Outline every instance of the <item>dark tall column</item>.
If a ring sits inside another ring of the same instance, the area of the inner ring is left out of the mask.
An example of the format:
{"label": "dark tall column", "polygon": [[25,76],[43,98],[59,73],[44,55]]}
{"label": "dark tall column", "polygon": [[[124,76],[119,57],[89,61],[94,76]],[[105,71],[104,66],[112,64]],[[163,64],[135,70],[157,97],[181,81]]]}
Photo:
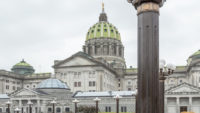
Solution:
{"label": "dark tall column", "polygon": [[134,5],[137,10],[138,16],[138,87],[137,106],[137,113],[159,113],[159,12],[160,4],[164,1],[160,0],[127,0],[130,2]]}
{"label": "dark tall column", "polygon": [[98,101],[96,101],[96,113],[98,113]]}
{"label": "dark tall column", "polygon": [[116,99],[116,113],[119,113],[119,99]]}
{"label": "dark tall column", "polygon": [[75,113],[77,113],[77,103],[75,103]]}
{"label": "dark tall column", "polygon": [[8,104],[8,113],[10,113],[10,104]]}
{"label": "dark tall column", "polygon": [[53,103],[53,113],[55,113],[55,105]]}

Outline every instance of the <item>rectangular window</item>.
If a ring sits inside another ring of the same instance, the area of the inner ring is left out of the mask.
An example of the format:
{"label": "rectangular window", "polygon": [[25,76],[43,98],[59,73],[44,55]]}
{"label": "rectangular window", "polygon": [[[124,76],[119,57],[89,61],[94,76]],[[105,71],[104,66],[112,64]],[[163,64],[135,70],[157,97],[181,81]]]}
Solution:
{"label": "rectangular window", "polygon": [[6,89],[9,89],[9,87],[10,86],[6,85]]}
{"label": "rectangular window", "polygon": [[96,86],[96,82],[94,81],[89,81],[89,86],[92,87]]}
{"label": "rectangular window", "polygon": [[81,82],[78,82],[78,87],[81,87]]}
{"label": "rectangular window", "polygon": [[128,91],[131,91],[131,88],[128,88]]}
{"label": "rectangular window", "polygon": [[74,87],[77,87],[77,82],[74,82]]}
{"label": "rectangular window", "polygon": [[65,112],[70,112],[70,108],[66,107],[65,110]]}
{"label": "rectangular window", "polygon": [[52,110],[52,108],[48,108],[48,112],[51,112]]}
{"label": "rectangular window", "polygon": [[180,108],[180,112],[187,112],[188,111],[187,106],[181,106]]}
{"label": "rectangular window", "polygon": [[13,86],[13,90],[15,90],[15,86]]}
{"label": "rectangular window", "polygon": [[121,108],[121,112],[127,112],[127,110],[126,106],[122,106]]}
{"label": "rectangular window", "polygon": [[119,82],[118,87],[120,87],[120,83]]}
{"label": "rectangular window", "polygon": [[9,80],[6,80],[6,83],[9,83]]}
{"label": "rectangular window", "polygon": [[110,106],[106,106],[105,108],[105,112],[111,112],[111,107]]}

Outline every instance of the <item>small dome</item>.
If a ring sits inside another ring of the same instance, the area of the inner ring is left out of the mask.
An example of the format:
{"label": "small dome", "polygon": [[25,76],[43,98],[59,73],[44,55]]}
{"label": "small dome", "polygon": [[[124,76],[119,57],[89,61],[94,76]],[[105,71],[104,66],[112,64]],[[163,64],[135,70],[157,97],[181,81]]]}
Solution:
{"label": "small dome", "polygon": [[30,64],[27,63],[23,60],[21,61],[12,67],[12,69],[11,69],[14,73],[22,75],[29,75],[33,74],[35,70],[33,68]]}
{"label": "small dome", "polygon": [[66,84],[57,79],[55,79],[49,78],[51,79],[47,79],[43,81],[39,84],[37,88],[40,89],[70,89]]}
{"label": "small dome", "polygon": [[193,61],[194,64],[195,61],[199,61],[200,59],[200,50],[197,51],[190,56],[187,61],[188,63],[189,66]]}
{"label": "small dome", "polygon": [[121,40],[120,34],[117,29],[116,27],[109,23],[105,21],[100,21],[102,22],[99,22],[92,26],[89,30],[87,34],[87,36],[86,40],[97,38],[110,38],[118,40]]}

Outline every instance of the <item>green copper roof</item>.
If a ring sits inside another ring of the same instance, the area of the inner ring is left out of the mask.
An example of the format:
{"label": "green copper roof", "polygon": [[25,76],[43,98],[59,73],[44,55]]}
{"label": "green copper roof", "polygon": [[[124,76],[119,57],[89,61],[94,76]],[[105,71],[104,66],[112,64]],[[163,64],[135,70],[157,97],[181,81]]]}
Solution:
{"label": "green copper roof", "polygon": [[193,54],[191,55],[193,56],[200,55],[200,50],[199,50]]}
{"label": "green copper roof", "polygon": [[98,38],[110,38],[118,40],[121,40],[120,34],[117,29],[116,27],[109,23],[105,21],[100,21],[102,22],[99,22],[92,26],[89,30],[87,34],[87,36],[86,40]]}
{"label": "green copper roof", "polygon": [[30,65],[23,60],[22,61],[16,64],[15,66],[32,66]]}
{"label": "green copper roof", "polygon": [[31,65],[27,63],[23,60],[21,61],[12,67],[12,69],[11,69],[14,73],[22,75],[28,75],[29,73],[29,75],[34,73],[34,71],[35,71]]}

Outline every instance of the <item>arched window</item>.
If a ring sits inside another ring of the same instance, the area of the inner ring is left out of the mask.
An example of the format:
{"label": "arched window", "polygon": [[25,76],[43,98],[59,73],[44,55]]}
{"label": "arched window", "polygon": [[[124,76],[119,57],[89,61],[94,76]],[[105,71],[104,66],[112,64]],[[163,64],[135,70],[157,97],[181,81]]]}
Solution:
{"label": "arched window", "polygon": [[56,112],[60,113],[61,112],[61,108],[57,107],[59,108],[56,108]]}

